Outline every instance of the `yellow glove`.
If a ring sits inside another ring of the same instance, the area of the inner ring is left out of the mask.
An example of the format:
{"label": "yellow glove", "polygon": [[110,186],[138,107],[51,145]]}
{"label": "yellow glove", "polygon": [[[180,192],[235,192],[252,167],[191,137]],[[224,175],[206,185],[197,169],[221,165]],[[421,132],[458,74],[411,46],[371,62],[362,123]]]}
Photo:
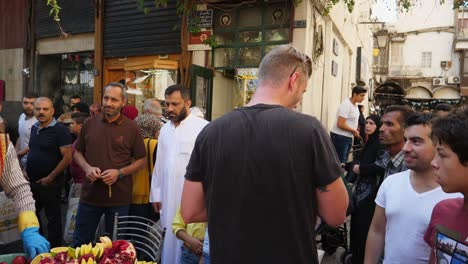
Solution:
{"label": "yellow glove", "polygon": [[34,211],[24,211],[19,214],[18,219],[18,227],[21,234],[22,241],[23,243],[23,247],[27,254],[30,258],[34,258],[38,254],[49,252],[50,248],[50,244],[44,237],[40,235],[39,230],[39,222],[36,215]]}
{"label": "yellow glove", "polygon": [[39,222],[36,215],[34,211],[24,211],[20,213],[18,217],[18,226],[19,232],[23,232],[24,230],[25,229],[31,227],[39,227]]}

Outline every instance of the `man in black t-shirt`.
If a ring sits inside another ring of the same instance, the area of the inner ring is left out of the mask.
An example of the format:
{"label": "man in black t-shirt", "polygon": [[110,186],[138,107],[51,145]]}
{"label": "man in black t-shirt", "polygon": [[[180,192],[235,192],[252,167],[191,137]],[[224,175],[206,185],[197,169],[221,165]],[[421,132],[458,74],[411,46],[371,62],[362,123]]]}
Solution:
{"label": "man in black t-shirt", "polygon": [[46,97],[38,97],[34,103],[34,114],[38,122],[32,126],[29,144],[29,151],[26,166],[26,171],[30,181],[31,190],[35,201],[36,213],[40,219],[39,215],[42,209],[44,209],[47,220],[48,239],[52,248],[62,245],[62,227],[61,216],[60,193],[64,178],[63,172],[68,166],[72,159],[72,139],[68,129],[53,117],[55,111],[51,100]]}
{"label": "man in black t-shirt", "polygon": [[316,118],[289,110],[301,100],[311,73],[311,60],[289,44],[274,48],[267,54],[260,65],[258,87],[252,99],[246,107],[236,109],[206,126],[198,136],[187,170],[181,205],[182,216],[187,223],[209,221],[210,259],[213,264],[248,263],[318,263],[314,231],[317,216],[321,217],[328,225],[339,226],[345,221],[348,198],[345,187],[340,177],[341,171],[337,157],[327,132]]}

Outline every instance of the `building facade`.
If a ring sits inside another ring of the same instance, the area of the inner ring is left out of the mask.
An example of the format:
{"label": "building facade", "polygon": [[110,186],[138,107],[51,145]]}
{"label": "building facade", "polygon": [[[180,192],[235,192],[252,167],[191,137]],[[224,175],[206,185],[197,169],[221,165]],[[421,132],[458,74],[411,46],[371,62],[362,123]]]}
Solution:
{"label": "building facade", "polygon": [[[376,63],[374,68],[377,82],[386,82],[401,86],[398,102],[407,104],[418,110],[432,109],[439,103],[459,104],[463,98],[460,94],[461,72],[460,62],[461,56],[455,45],[456,39],[455,24],[457,11],[453,9],[451,4],[447,2],[443,3],[428,1],[424,1],[411,8],[408,12],[399,12],[397,22],[385,26],[385,31],[387,35],[387,46],[380,49],[382,57],[387,57]],[[379,30],[378,34],[383,30]]]}
{"label": "building facade", "polygon": [[212,100],[212,117],[216,118],[233,109],[247,103],[256,86],[256,71],[262,58],[272,46],[290,43],[310,56],[313,62],[313,71],[308,88],[301,103],[298,107],[298,111],[315,116],[320,119],[327,128],[331,127],[336,118],[336,112],[342,100],[351,96],[351,87],[361,81],[367,86],[372,85],[371,61],[372,57],[372,34],[368,25],[361,23],[369,20],[371,1],[357,1],[353,12],[349,12],[345,5],[341,2],[334,6],[329,15],[324,15],[324,7],[322,1],[303,1],[296,6],[290,1],[269,1],[259,5],[251,4],[241,5],[229,12],[218,11],[211,5],[200,7],[204,9],[213,8],[213,34],[219,45],[211,51],[193,51],[193,63],[205,67],[214,69]]}

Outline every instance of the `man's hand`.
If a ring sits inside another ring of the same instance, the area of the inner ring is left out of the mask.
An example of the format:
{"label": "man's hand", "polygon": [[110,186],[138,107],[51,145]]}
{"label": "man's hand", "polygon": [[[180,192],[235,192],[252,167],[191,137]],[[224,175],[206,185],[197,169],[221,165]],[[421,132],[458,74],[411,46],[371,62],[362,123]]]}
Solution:
{"label": "man's hand", "polygon": [[54,179],[49,176],[42,178],[35,182],[43,186],[48,186],[52,184],[54,180]]}
{"label": "man's hand", "polygon": [[110,186],[111,185],[115,183],[118,179],[118,170],[114,169],[108,169],[101,173],[100,177],[104,183]]}
{"label": "man's hand", "polygon": [[357,138],[361,141],[362,141],[362,136],[361,138],[360,134],[358,130],[353,130],[352,135],[353,133],[353,136]]}
{"label": "man's hand", "polygon": [[29,148],[27,148],[17,151],[17,156],[20,158],[25,155],[29,152]]}
{"label": "man's hand", "polygon": [[354,165],[353,169],[352,170],[354,173],[359,174],[360,173],[359,169],[359,165]]}
{"label": "man's hand", "polygon": [[85,170],[86,176],[91,182],[93,182],[99,178],[101,177],[101,171],[100,169],[96,167],[92,167],[90,166]]}
{"label": "man's hand", "polygon": [[160,212],[162,209],[162,203],[160,202],[154,202],[156,203],[152,203],[152,205],[154,209],[154,210],[156,213],[160,213]]}
{"label": "man's hand", "polygon": [[203,241],[202,239],[198,239],[193,237],[191,237],[185,241],[188,244],[190,251],[197,255],[201,255],[203,252]]}

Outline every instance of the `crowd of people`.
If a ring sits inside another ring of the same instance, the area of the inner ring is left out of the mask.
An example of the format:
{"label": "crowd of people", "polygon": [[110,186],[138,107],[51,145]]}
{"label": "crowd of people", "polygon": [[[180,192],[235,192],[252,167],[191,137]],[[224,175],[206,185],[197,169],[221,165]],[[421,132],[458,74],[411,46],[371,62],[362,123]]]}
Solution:
{"label": "crowd of people", "polygon": [[[23,98],[23,112],[19,118],[19,135],[15,149],[1,125],[1,187],[15,203],[19,211],[18,226],[25,251],[32,257],[53,247],[68,245],[75,247],[95,241],[99,220],[104,216],[105,233],[113,234],[114,215],[135,215],[159,221],[166,230],[162,251],[162,264],[197,263],[318,263],[316,236],[317,219],[332,227],[342,226],[350,213],[352,263],[442,263],[443,259],[467,263],[468,253],[468,114],[467,108],[454,109],[441,105],[433,113],[419,113],[406,106],[388,106],[382,116],[372,114],[365,118],[358,106],[365,98],[368,89],[360,85],[353,87],[351,98],[345,99],[338,109],[336,121],[329,134],[317,118],[291,110],[301,101],[312,72],[311,58],[289,45],[282,45],[271,50],[263,59],[259,67],[258,86],[250,102],[210,123],[203,118],[203,113],[191,107],[190,91],[182,85],[173,85],[166,88],[164,102],[151,98],[144,102],[142,113],[127,103],[126,87],[120,83],[109,83],[103,90],[102,105],[86,105],[77,95],[70,98],[70,112],[55,117],[53,102],[48,98],[28,93]],[[61,202],[73,199],[79,199],[72,238],[66,239],[62,222]],[[41,210],[46,218],[47,233],[39,223]],[[343,174],[354,186],[349,197]],[[353,142],[360,147],[359,151],[353,151]]]}

